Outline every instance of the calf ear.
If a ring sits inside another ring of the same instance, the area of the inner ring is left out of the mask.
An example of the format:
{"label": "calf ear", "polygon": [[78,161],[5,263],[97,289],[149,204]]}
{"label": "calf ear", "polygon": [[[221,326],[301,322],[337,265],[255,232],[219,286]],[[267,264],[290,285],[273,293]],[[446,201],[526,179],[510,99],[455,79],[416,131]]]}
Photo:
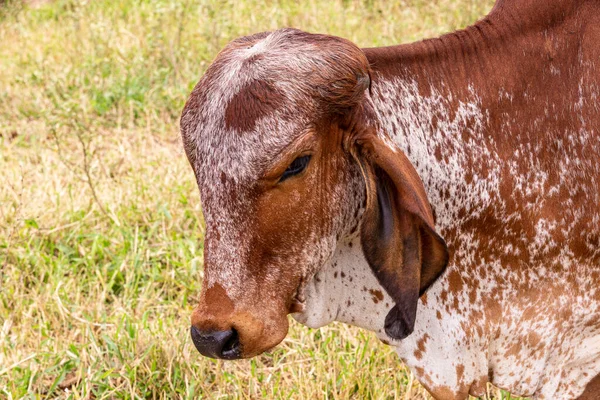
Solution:
{"label": "calf ear", "polygon": [[415,323],[418,299],[434,282],[443,273],[448,261],[448,252],[444,240],[435,232],[433,215],[422,183],[414,167],[402,152],[393,149],[377,136],[373,128],[353,138],[353,154],[361,166],[367,187],[367,204],[361,227],[361,242],[364,255],[379,282],[396,303],[385,319],[385,332],[392,338],[400,340],[412,333]]}

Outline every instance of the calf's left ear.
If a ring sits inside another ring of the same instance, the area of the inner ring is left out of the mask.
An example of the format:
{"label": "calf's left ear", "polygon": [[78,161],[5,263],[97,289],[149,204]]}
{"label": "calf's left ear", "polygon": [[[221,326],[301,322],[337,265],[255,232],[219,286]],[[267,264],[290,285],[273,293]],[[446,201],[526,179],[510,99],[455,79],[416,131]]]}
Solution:
{"label": "calf's left ear", "polygon": [[367,189],[367,204],[361,227],[361,244],[366,259],[379,282],[396,303],[386,317],[384,326],[386,334],[395,339],[403,339],[412,333],[415,323],[418,299],[435,281],[443,272],[448,262],[448,251],[445,242],[435,231],[433,215],[422,182],[413,166],[404,154],[391,148],[376,133],[374,129],[368,129],[353,137],[353,154],[361,166]]}

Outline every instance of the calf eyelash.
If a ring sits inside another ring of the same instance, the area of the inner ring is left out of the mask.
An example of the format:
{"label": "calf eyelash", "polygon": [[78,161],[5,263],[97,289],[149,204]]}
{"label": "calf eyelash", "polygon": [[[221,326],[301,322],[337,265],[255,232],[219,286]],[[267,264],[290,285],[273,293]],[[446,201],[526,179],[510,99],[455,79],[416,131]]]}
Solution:
{"label": "calf eyelash", "polygon": [[282,182],[291,177],[299,174],[305,170],[309,163],[311,156],[306,154],[305,156],[301,156],[295,159],[288,167],[281,176],[279,182]]}

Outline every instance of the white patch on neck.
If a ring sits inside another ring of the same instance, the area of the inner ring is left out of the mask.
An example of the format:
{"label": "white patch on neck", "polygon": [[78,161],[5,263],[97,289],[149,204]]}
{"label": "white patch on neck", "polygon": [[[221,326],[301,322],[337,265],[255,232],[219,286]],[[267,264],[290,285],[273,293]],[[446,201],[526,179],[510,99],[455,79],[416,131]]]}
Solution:
{"label": "white patch on neck", "polygon": [[[397,79],[389,81],[382,80],[373,85],[374,95],[372,99],[380,122],[384,130],[382,136],[388,136],[409,158],[422,179],[430,201],[437,215],[437,225],[442,231],[458,224],[460,210],[468,209],[474,214],[488,206],[492,198],[497,196],[499,191],[498,187],[502,164],[496,155],[490,151],[487,145],[491,139],[483,136],[483,127],[487,120],[487,115],[481,110],[480,101],[472,88],[469,102],[460,101],[456,110],[452,112],[448,105],[451,100],[434,90],[426,97],[421,96],[416,82]],[[490,166],[489,175],[484,178],[476,175],[471,177],[471,182],[467,182],[468,167],[469,163],[483,163]],[[450,195],[446,198],[442,198],[440,193],[446,189]],[[468,133],[468,139],[465,143],[465,133]]]}

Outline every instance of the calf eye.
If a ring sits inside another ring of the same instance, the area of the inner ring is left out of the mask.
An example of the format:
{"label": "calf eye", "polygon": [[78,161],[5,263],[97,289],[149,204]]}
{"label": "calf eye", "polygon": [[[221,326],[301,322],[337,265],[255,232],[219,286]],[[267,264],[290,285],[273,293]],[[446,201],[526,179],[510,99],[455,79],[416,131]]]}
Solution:
{"label": "calf eye", "polygon": [[310,154],[296,158],[292,163],[291,163],[282,175],[279,181],[279,183],[291,177],[299,174],[304,171],[308,164],[311,158]]}

